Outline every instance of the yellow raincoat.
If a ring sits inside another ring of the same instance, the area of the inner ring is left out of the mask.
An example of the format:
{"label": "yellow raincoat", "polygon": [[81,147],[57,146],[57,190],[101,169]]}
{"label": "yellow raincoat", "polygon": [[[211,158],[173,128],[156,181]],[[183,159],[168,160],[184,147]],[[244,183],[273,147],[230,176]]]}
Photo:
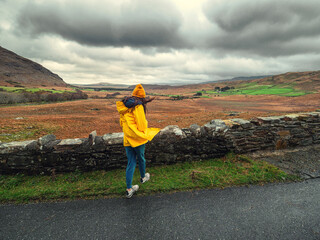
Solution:
{"label": "yellow raincoat", "polygon": [[148,128],[148,122],[147,122],[144,110],[143,105],[138,105],[132,108],[127,108],[121,100],[116,103],[117,109],[120,115],[120,124],[123,129],[124,135],[123,145],[126,146],[136,147],[144,144],[153,139],[153,137],[161,130],[158,128]]}

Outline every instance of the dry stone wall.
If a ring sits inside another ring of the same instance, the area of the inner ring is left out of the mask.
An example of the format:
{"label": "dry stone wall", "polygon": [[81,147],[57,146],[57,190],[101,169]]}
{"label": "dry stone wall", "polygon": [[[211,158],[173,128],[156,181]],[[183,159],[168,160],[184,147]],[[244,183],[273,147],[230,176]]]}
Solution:
{"label": "dry stone wall", "polygon": [[[241,119],[223,120],[214,120],[202,126],[194,124],[187,128],[181,129],[177,126],[168,126],[161,130],[151,143],[147,143],[146,154],[148,166],[206,159],[221,157],[229,152],[242,153],[253,152],[259,150],[269,150],[311,145],[320,143],[320,112],[313,112],[273,117],[259,117],[249,121]],[[126,167],[127,159],[122,145],[123,133],[110,133],[98,137],[95,131],[90,134],[88,138],[66,139],[59,140],[53,135],[48,135],[36,140],[6,143],[0,143],[0,174],[10,174],[20,172],[31,174],[49,174],[53,172],[68,172],[77,170],[84,171],[89,171],[102,169],[107,170]]]}

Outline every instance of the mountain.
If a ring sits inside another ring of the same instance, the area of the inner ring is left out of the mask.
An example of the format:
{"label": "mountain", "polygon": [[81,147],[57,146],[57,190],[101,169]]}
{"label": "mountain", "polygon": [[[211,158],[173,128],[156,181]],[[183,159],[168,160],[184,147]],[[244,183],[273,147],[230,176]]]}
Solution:
{"label": "mountain", "polygon": [[45,68],[41,65],[28,59],[18,55],[13,52],[6,49],[0,46],[0,86],[33,86],[38,87],[42,86],[49,87],[59,86],[61,87],[65,87],[68,85],[58,75],[53,73],[49,70]]}

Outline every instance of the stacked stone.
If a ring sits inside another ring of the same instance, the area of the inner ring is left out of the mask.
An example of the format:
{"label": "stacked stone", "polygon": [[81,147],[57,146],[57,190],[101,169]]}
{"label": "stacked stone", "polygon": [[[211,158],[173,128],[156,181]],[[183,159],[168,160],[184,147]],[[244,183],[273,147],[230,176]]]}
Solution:
{"label": "stacked stone", "polygon": [[[215,158],[223,156],[229,152],[244,153],[260,150],[270,150],[320,144],[320,112],[301,113],[275,117],[259,117],[249,121],[237,118],[229,120],[213,120],[201,127],[195,124],[181,130],[178,126],[167,126],[147,145],[146,156],[149,165],[156,165]],[[54,135],[47,135],[37,140],[6,143],[0,143],[0,173],[12,173],[23,172],[29,174],[50,174],[54,172],[87,171],[103,169],[107,170],[126,167],[127,161],[122,143],[123,139],[123,133],[111,133],[98,137],[95,130],[86,138],[69,139],[57,140]]]}
{"label": "stacked stone", "polygon": [[209,127],[205,126],[201,127],[193,123],[189,128],[180,129],[178,126],[172,125],[164,128],[160,132],[148,146],[146,153],[146,156],[150,163],[155,164],[169,164],[187,161],[193,161],[224,156],[228,151],[225,140],[221,136],[216,136],[212,133],[216,130],[212,123]]}
{"label": "stacked stone", "polygon": [[243,153],[269,149],[269,150],[300,146],[305,146],[320,143],[319,139],[320,135],[320,112],[310,112],[312,113],[296,114],[292,114],[283,116],[269,117],[259,117],[248,121],[240,119],[231,119],[233,123],[225,137],[233,143],[233,149],[229,149],[237,153]]}
{"label": "stacked stone", "polygon": [[29,174],[50,174],[53,172],[70,172],[78,170],[84,171],[119,168],[126,164],[126,157],[124,153],[122,143],[123,133],[118,133],[106,134],[103,136],[97,136],[96,130],[89,135],[89,138],[82,138],[57,140],[54,135],[47,135],[37,140],[18,142],[4,143],[0,145],[0,173],[14,173],[21,172]]}

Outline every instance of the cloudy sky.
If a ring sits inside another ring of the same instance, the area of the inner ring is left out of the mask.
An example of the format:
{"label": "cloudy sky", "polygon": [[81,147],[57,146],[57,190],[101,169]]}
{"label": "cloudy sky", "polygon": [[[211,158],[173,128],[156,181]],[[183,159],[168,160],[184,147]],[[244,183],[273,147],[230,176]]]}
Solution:
{"label": "cloudy sky", "polygon": [[0,45],[18,54],[36,61],[60,76],[68,83],[92,83],[103,82],[133,84],[140,83],[172,84],[193,83],[244,76],[277,74],[292,71],[320,70],[320,0],[314,0],[198,0],[66,0],[0,0]]}

